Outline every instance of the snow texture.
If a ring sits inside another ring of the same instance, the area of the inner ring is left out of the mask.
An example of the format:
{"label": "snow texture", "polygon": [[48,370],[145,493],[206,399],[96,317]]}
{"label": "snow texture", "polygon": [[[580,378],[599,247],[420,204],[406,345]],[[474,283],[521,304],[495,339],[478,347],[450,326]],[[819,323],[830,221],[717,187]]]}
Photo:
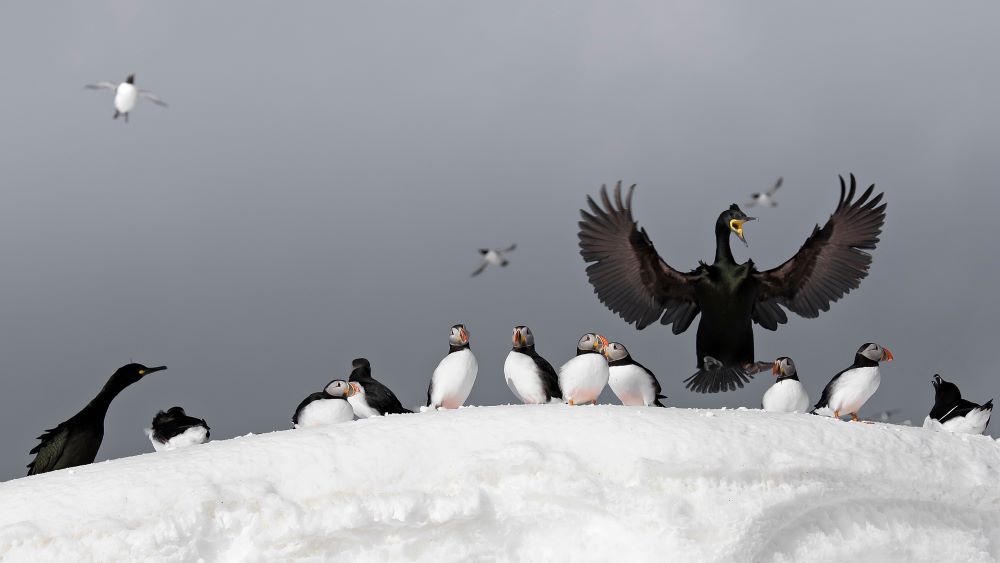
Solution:
{"label": "snow texture", "polygon": [[1000,446],[990,437],[953,434],[892,425],[851,423],[818,416],[745,410],[703,410],[647,407],[542,405],[485,407],[373,418],[344,424],[242,437],[0,483],[0,561],[90,561],[103,560],[204,561],[685,561],[792,562],[797,561],[980,562],[1000,560]]}

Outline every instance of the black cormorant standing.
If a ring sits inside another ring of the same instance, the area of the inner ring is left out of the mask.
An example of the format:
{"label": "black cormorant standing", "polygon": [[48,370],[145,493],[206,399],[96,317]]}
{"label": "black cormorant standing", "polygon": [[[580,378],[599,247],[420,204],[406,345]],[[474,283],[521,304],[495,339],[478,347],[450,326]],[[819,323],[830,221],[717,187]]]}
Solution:
{"label": "black cormorant standing", "polygon": [[28,475],[32,475],[92,463],[96,457],[104,436],[104,420],[111,402],[122,390],[153,372],[165,370],[167,366],[149,367],[133,362],[118,369],[111,377],[95,398],[73,417],[46,431],[38,438],[42,441],[29,452],[36,456],[28,465]]}
{"label": "black cormorant standing", "polygon": [[713,264],[703,264],[687,274],[674,269],[658,255],[645,230],[638,227],[632,215],[633,184],[624,200],[619,181],[612,201],[604,185],[601,191],[602,206],[588,196],[589,212],[581,210],[579,242],[589,278],[601,302],[640,330],[658,319],[663,324],[671,324],[674,335],[685,331],[700,312],[702,316],[697,333],[697,372],[685,381],[689,390],[705,393],[734,390],[769,364],[755,364],[752,322],[772,331],[788,320],[783,308],[811,319],[861,283],[866,276],[873,257],[863,250],[874,249],[884,223],[886,204],[879,205],[883,194],[871,197],[874,184],[855,200],[856,182],[852,174],[849,191],[841,177],[841,197],[836,209],[822,229],[817,225],[797,254],[777,268],[759,272],[752,261],[736,263],[729,244],[732,233],[746,244],[743,232],[745,222],[753,221],[735,204],[721,213],[715,225],[716,255]]}

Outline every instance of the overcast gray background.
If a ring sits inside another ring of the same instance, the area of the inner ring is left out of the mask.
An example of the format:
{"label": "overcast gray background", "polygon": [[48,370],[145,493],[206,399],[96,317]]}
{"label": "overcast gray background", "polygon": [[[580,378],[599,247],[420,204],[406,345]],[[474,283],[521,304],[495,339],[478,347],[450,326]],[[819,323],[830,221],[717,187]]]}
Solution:
{"label": "overcast gray background", "polygon": [[[7,3],[0,24],[5,86],[0,112],[0,382],[0,479],[21,476],[36,435],[80,410],[116,368],[131,360],[170,368],[126,390],[111,407],[99,460],[151,451],[143,432],[156,410],[177,404],[211,423],[213,439],[288,428],[295,404],[333,378],[346,376],[351,358],[364,355],[407,405],[420,404],[452,323],[466,322],[481,369],[470,403],[495,404],[513,400],[501,374],[513,324],[531,325],[541,353],[557,366],[570,357],[580,333],[594,330],[621,341],[658,375],[673,406],[756,406],[772,378],[764,373],[740,392],[702,396],[685,391],[679,381],[694,371],[694,329],[678,337],[658,324],[639,333],[604,308],[592,294],[576,244],[578,209],[603,182],[636,181],[635,214],[669,264],[684,270],[713,255],[712,227],[720,210],[785,176],[777,210],[760,210],[736,256],[769,268],[787,259],[837,204],[837,174],[852,172],[886,192],[889,219],[868,280],[817,320],[794,318],[775,333],[756,330],[758,359],[790,354],[813,398],[865,340],[883,343],[897,355],[862,415],[897,407],[919,424],[932,404],[931,374],[939,371],[977,402],[1000,393],[996,378],[998,177],[1000,10],[995,3],[844,2],[835,4],[707,2],[572,2],[134,3]],[[123,79],[129,73],[172,105],[168,110],[141,103],[127,124],[112,120],[112,94],[83,90],[85,82]],[[479,247],[519,243],[508,268],[470,279]]]}

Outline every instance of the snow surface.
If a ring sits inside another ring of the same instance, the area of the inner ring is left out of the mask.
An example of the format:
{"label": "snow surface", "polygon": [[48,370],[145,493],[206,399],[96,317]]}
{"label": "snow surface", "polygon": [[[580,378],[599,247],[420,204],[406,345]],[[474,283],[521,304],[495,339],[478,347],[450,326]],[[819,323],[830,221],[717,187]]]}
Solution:
{"label": "snow surface", "polygon": [[90,561],[94,560],[223,561],[313,560],[318,561],[846,561],[992,561],[1000,559],[1000,445],[989,437],[951,434],[901,426],[842,422],[824,417],[745,410],[704,410],[642,407],[541,405],[468,408],[375,418],[325,427],[276,432],[139,456],[0,483],[0,561]]}

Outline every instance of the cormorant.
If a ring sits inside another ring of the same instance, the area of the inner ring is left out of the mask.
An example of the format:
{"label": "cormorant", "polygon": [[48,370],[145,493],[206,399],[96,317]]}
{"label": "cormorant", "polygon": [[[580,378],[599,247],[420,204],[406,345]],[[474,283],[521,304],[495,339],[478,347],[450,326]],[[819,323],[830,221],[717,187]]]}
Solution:
{"label": "cormorant", "polygon": [[150,367],[134,363],[130,363],[120,368],[114,373],[95,398],[76,415],[39,436],[41,442],[28,453],[37,455],[28,465],[28,475],[32,475],[92,463],[95,459],[103,439],[104,431],[104,420],[111,402],[122,390],[151,373],[167,369],[166,366]]}
{"label": "cormorant", "polygon": [[874,249],[885,219],[886,204],[879,205],[884,194],[873,196],[874,184],[855,200],[856,182],[852,174],[849,192],[842,176],[840,203],[823,228],[817,225],[795,256],[773,270],[758,271],[752,260],[742,264],[736,263],[729,244],[733,233],[745,244],[744,224],[752,220],[735,204],[721,213],[715,224],[716,254],[713,264],[702,263],[687,274],[674,269],[658,255],[644,228],[640,229],[632,216],[633,184],[624,200],[619,181],[612,201],[603,185],[600,206],[588,195],[589,212],[581,210],[579,242],[589,278],[601,302],[640,330],[659,319],[662,324],[671,324],[674,335],[685,331],[700,312],[702,316],[697,333],[697,372],[686,380],[688,390],[705,393],[734,390],[770,364],[754,363],[753,322],[771,331],[788,320],[783,308],[811,319],[858,285],[867,274],[873,257],[863,250]]}

